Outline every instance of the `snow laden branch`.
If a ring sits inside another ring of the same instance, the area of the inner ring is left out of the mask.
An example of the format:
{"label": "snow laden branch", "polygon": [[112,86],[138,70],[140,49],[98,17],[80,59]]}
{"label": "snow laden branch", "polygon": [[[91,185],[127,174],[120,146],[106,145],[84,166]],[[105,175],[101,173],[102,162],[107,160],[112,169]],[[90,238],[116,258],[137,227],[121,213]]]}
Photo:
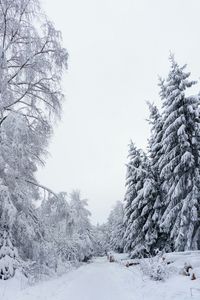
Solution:
{"label": "snow laden branch", "polygon": [[26,182],[39,188],[43,189],[43,190],[48,192],[49,194],[53,196],[57,199],[59,199],[58,195],[50,189],[47,187],[40,184],[39,183],[28,180],[26,180]]}
{"label": "snow laden branch", "polygon": [[[36,117],[42,118],[49,117],[49,113],[53,111],[57,115],[59,115],[63,96],[60,85],[63,68],[67,67],[67,53],[65,49],[60,46],[61,34],[54,28],[53,24],[44,17],[43,18],[37,1],[30,0],[16,1],[7,0],[0,3],[1,9],[0,14],[2,14],[0,25],[0,36],[1,40],[0,55],[0,60],[1,72],[0,76],[1,82],[0,90],[1,104],[1,115],[3,119],[9,113],[8,109],[17,110],[21,110],[25,113],[30,113]],[[34,26],[36,17],[41,16],[40,23]],[[44,112],[42,116],[38,114],[38,110]]]}

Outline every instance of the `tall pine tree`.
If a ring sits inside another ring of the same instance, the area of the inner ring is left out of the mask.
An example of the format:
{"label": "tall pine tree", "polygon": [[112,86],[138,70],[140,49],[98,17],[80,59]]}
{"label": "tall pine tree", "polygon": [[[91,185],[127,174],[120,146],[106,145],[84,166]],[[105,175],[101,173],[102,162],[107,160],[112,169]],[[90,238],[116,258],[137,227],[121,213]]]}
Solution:
{"label": "tall pine tree", "polygon": [[149,151],[151,162],[152,170],[155,176],[157,181],[159,182],[159,164],[160,158],[162,154],[162,146],[163,126],[163,120],[161,115],[157,107],[152,103],[148,102],[149,111],[150,113],[149,120],[148,120],[151,127],[151,136],[149,140],[148,147],[149,145]]}
{"label": "tall pine tree", "polygon": [[115,251],[120,253],[123,252],[124,240],[123,242],[124,230],[125,229],[123,219],[124,221],[124,210],[123,205],[121,201],[117,201],[115,205],[111,211],[108,218],[108,222],[109,240],[109,244],[111,249]]}
{"label": "tall pine tree", "polygon": [[124,237],[125,243],[124,250],[132,252],[132,256],[145,255],[153,250],[157,241],[157,232],[154,219],[154,206],[156,198],[156,192],[157,194],[155,183],[150,167],[149,161],[145,154],[140,150],[137,149],[131,141],[129,155],[130,160],[127,166],[127,176],[126,181],[127,191],[125,197],[125,224],[126,228]]}
{"label": "tall pine tree", "polygon": [[153,211],[152,219],[154,222],[154,229],[156,232],[157,240],[155,244],[155,247],[160,250],[165,246],[167,239],[167,234],[160,230],[160,223],[162,214],[164,210],[163,194],[162,193],[160,173],[159,164],[162,154],[163,149],[162,148],[163,124],[163,119],[157,107],[153,104],[148,102],[149,109],[150,113],[149,120],[148,120],[151,127],[151,135],[148,143],[150,163],[150,171],[153,177],[156,191],[155,201],[153,205],[154,213]]}
{"label": "tall pine tree", "polygon": [[199,97],[195,96],[186,96],[187,90],[196,83],[189,80],[190,73],[184,71],[186,66],[180,67],[172,55],[170,56],[171,68],[167,80],[161,82],[161,96],[163,100],[163,126],[162,149],[162,154],[159,163],[159,167],[161,171],[162,189],[166,208],[162,217],[161,229],[169,235],[171,250],[180,251],[191,249],[198,249],[199,245],[200,231],[199,211],[200,205],[199,195],[200,195],[200,138],[200,122],[198,110],[199,101]]}

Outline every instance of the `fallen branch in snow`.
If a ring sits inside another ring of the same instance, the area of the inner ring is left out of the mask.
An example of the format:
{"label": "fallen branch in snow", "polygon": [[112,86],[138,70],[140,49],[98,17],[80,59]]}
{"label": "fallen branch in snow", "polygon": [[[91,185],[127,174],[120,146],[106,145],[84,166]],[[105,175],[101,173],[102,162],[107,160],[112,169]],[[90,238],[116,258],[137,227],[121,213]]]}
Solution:
{"label": "fallen branch in snow", "polygon": [[139,262],[130,262],[128,261],[125,266],[128,267],[132,266],[139,265]]}

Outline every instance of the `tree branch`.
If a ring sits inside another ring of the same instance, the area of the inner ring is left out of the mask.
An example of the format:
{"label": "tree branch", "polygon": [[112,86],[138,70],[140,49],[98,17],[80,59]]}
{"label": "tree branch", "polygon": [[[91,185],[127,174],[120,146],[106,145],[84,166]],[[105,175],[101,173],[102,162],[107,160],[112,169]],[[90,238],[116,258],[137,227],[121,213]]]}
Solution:
{"label": "tree branch", "polygon": [[33,182],[29,180],[25,180],[26,182],[44,190],[56,197],[56,199],[59,199],[58,195],[50,189],[44,186],[37,183],[38,182]]}

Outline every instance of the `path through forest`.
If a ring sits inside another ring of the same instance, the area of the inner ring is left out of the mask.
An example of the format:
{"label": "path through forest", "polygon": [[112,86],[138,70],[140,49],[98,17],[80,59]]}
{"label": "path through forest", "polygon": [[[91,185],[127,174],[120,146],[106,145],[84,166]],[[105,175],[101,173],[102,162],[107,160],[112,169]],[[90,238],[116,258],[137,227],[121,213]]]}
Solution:
{"label": "path through forest", "polygon": [[[83,266],[59,278],[38,284],[37,286],[30,287],[18,292],[15,296],[15,300],[86,300],[132,300],[139,299],[134,297],[135,293],[135,281],[132,273],[126,268],[117,263],[110,263],[104,258],[99,258],[94,260],[94,262]],[[5,288],[5,292],[1,295],[3,300],[10,300],[10,291]]]}
{"label": "path through forest", "polygon": [[[196,300],[200,299],[199,280],[192,281],[186,276],[182,276],[178,273],[170,276],[166,281],[153,281],[143,276],[139,266],[135,266],[128,268],[122,264],[117,262],[109,263],[105,257],[93,259],[93,262],[84,265],[60,277],[43,282],[29,287],[23,288],[22,283],[19,289],[20,277],[16,277],[12,279],[1,283],[0,288],[0,299],[5,300],[92,300],[192,300]],[[184,265],[185,255],[182,255],[177,262],[177,267]],[[194,254],[193,266],[197,262],[198,254]],[[189,253],[187,257],[189,258]]]}

